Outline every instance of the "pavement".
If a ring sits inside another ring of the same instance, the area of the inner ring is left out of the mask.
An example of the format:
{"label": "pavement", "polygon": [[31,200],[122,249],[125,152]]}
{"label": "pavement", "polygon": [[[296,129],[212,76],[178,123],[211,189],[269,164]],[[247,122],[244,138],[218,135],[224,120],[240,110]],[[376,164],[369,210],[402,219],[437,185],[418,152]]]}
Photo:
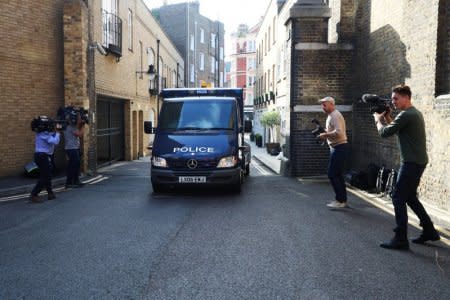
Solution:
{"label": "pavement", "polygon": [[[12,176],[5,178],[0,178],[0,203],[19,199],[23,199],[26,195],[30,193],[36,182],[36,178],[30,178],[23,175],[19,176]],[[248,134],[245,141],[251,145],[252,159],[257,161],[271,170],[276,174],[280,174],[282,161],[286,159],[283,155],[274,156],[269,154],[264,147],[257,147],[256,144],[248,139]],[[450,245],[450,240],[445,239],[450,237],[450,214],[447,212],[431,205],[426,204],[426,201],[422,201],[425,207],[436,227],[441,233],[444,238],[443,241]],[[391,199],[378,194],[372,194],[348,185],[347,188],[348,192],[363,200],[368,202],[389,214],[394,215],[394,211]],[[65,174],[56,174],[52,180],[53,186],[56,191],[63,189],[65,182]],[[327,176],[309,177],[296,178],[300,182],[319,182],[328,181]],[[408,211],[409,219],[411,225],[420,229],[418,219],[412,211]],[[95,177],[83,175],[80,178],[82,182],[93,181]],[[101,173],[101,167],[97,173]]]}

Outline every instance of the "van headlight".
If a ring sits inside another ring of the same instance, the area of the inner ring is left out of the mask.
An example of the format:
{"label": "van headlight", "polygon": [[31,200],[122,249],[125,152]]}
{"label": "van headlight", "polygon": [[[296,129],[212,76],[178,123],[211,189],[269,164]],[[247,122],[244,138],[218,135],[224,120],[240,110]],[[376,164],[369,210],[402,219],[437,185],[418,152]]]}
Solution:
{"label": "van headlight", "polygon": [[237,160],[235,156],[227,156],[229,157],[225,157],[220,160],[217,166],[217,168],[229,168],[233,167],[237,164]]}
{"label": "van headlight", "polygon": [[156,167],[166,168],[168,167],[167,162],[164,158],[155,156],[153,157],[152,158],[152,165]]}

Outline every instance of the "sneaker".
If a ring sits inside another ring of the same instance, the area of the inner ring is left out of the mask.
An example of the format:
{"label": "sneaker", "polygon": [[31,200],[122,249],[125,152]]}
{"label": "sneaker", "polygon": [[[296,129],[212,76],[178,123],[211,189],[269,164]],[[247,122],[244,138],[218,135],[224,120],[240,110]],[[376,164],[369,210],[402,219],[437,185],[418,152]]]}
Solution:
{"label": "sneaker", "polygon": [[345,202],[340,202],[335,200],[331,202],[326,205],[330,208],[338,209],[341,208],[345,208],[347,207],[347,203]]}

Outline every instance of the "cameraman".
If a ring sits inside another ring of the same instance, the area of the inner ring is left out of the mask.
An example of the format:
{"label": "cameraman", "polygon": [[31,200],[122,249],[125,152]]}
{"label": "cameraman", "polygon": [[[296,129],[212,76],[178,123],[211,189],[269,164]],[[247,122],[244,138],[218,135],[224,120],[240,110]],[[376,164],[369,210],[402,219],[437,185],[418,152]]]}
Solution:
{"label": "cameraman", "polygon": [[83,183],[80,182],[79,177],[81,157],[80,152],[80,137],[83,136],[83,132],[85,123],[81,118],[80,114],[74,110],[71,110],[69,117],[69,123],[64,131],[65,149],[68,160],[66,181],[65,188],[82,187]]}
{"label": "cameraman", "polygon": [[349,151],[348,146],[346,132],[346,126],[344,118],[340,112],[335,107],[335,100],[331,97],[326,97],[318,101],[321,103],[323,110],[327,115],[325,132],[320,134],[319,138],[327,141],[330,148],[330,160],[328,166],[328,176],[335,193],[335,200],[326,205],[332,209],[347,208],[347,195],[344,177],[345,162]]}
{"label": "cameraman", "polygon": [[47,122],[47,130],[42,131],[36,133],[35,142],[35,149],[34,160],[38,167],[40,172],[40,176],[37,183],[33,189],[31,193],[31,201],[35,203],[39,203],[43,202],[40,200],[38,195],[45,186],[48,194],[48,200],[52,200],[56,198],[56,197],[52,189],[51,175],[52,169],[52,158],[54,151],[55,145],[59,144],[60,140],[60,133],[55,131],[55,129],[51,130],[50,120],[45,118],[43,122]]}
{"label": "cameraman", "polygon": [[408,221],[407,208],[407,203],[420,220],[420,224],[423,228],[423,232],[419,237],[412,240],[412,243],[423,244],[427,241],[436,241],[440,239],[438,232],[436,231],[430,218],[423,206],[417,197],[417,189],[422,175],[428,162],[428,157],[426,151],[426,145],[425,124],[422,114],[411,104],[411,91],[408,85],[397,85],[392,90],[392,102],[395,108],[401,111],[394,120],[390,115],[390,109],[380,114],[375,112],[373,115],[375,120],[378,132],[381,137],[385,138],[396,134],[398,138],[400,151],[401,163],[394,192],[392,197],[395,213],[396,224],[395,235],[391,240],[380,244],[380,247],[390,249],[405,250],[409,249],[409,244],[407,238],[407,225]]}

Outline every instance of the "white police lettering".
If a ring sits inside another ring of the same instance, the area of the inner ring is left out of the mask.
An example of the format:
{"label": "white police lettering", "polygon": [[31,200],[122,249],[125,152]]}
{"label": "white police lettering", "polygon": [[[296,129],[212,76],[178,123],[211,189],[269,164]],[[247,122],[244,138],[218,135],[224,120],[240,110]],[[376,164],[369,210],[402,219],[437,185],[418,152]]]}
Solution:
{"label": "white police lettering", "polygon": [[214,152],[214,148],[212,147],[188,147],[184,146],[186,147],[177,147],[173,148],[173,152],[176,153],[176,152],[189,153],[199,153],[197,152],[204,153],[212,153]]}

